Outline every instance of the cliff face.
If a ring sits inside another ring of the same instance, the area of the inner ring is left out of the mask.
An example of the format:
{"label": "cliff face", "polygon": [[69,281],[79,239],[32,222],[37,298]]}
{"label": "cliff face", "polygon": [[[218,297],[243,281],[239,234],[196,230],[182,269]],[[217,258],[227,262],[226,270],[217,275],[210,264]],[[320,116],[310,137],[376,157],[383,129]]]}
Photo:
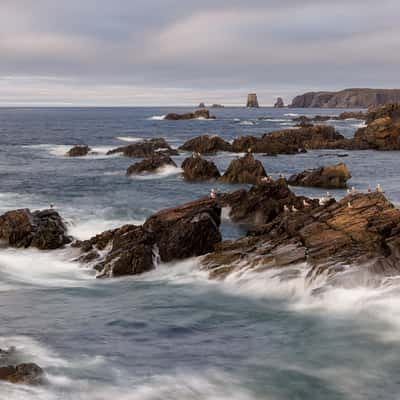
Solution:
{"label": "cliff face", "polygon": [[309,92],[294,98],[290,107],[297,108],[303,108],[307,107],[316,108],[364,108],[380,106],[389,103],[395,103],[400,102],[400,89],[347,89],[337,92]]}

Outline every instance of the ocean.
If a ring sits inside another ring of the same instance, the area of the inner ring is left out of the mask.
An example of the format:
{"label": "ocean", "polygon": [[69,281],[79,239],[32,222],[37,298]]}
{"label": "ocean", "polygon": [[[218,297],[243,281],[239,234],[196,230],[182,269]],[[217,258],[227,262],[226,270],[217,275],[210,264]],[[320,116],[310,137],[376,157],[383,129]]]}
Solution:
{"label": "ocean", "polygon": [[[280,280],[270,271],[232,275],[224,282],[209,281],[195,259],[162,265],[146,275],[108,280],[96,280],[94,272],[75,263],[76,250],[68,248],[55,251],[46,251],[0,248],[0,349],[16,346],[22,361],[35,362],[45,369],[49,383],[37,388],[0,383],[0,399],[67,400],[154,400],[158,399],[241,400],[398,399],[400,386],[400,287],[395,280],[381,288],[332,289],[315,297],[302,276],[289,282]],[[337,115],[344,110],[314,109],[211,109],[217,120],[167,121],[161,117],[169,112],[187,112],[189,108],[0,108],[0,214],[16,208],[44,209],[52,203],[67,222],[70,234],[79,239],[86,239],[105,230],[129,223],[141,223],[156,211],[204,196],[213,188],[231,191],[247,186],[210,183],[187,183],[182,180],[179,165],[189,154],[173,157],[179,167],[140,177],[126,177],[126,168],[137,160],[105,153],[110,149],[148,138],[163,137],[175,148],[191,138],[203,134],[216,134],[227,140],[243,135],[256,135],[293,126],[293,115]],[[400,204],[400,178],[397,152],[322,150],[295,155],[257,156],[272,177],[285,176],[322,165],[346,162],[352,175],[349,185],[363,191],[380,183],[391,201]],[[225,240],[244,236],[246,228],[224,219],[221,229]],[[65,158],[66,151],[75,144],[88,144],[97,154],[82,158]],[[362,124],[362,120],[328,121],[349,138]],[[237,154],[220,153],[211,157],[222,172]],[[293,188],[297,194],[319,197],[326,193],[323,189]],[[346,190],[330,190],[335,197],[342,198]]]}

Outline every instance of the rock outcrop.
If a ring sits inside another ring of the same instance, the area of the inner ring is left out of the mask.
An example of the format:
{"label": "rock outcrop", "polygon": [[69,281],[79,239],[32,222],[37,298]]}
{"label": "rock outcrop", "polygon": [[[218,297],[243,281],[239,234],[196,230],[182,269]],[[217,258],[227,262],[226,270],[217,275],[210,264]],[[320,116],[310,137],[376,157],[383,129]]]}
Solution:
{"label": "rock outcrop", "polygon": [[309,92],[294,98],[290,106],[296,108],[310,107],[323,108],[364,108],[380,106],[389,103],[393,103],[400,102],[400,90],[396,89],[347,89],[337,92]]}
{"label": "rock outcrop", "polygon": [[308,127],[302,127],[298,129],[289,129],[267,133],[260,137],[246,136],[235,139],[232,144],[232,148],[234,152],[244,152],[250,148],[253,153],[280,154],[295,154],[306,149],[322,149],[335,148],[336,143],[344,139],[344,136],[336,132],[335,128],[331,126],[316,125]]}
{"label": "rock outcrop", "polygon": [[344,163],[340,163],[332,166],[325,166],[315,169],[308,170],[304,171],[300,174],[292,175],[288,180],[289,185],[296,186],[321,187],[322,188],[347,188],[347,181],[352,177],[347,167]]}
{"label": "rock outcrop", "polygon": [[164,119],[167,120],[181,120],[202,119],[214,119],[215,117],[210,116],[209,110],[203,108],[194,112],[182,114],[171,113],[166,115]]}
{"label": "rock outcrop", "polygon": [[257,94],[253,93],[249,93],[247,97],[247,102],[246,107],[249,108],[259,108],[258,97],[257,99]]}
{"label": "rock outcrop", "polygon": [[201,102],[198,107],[199,109],[203,109],[207,107],[206,106],[204,102]]}
{"label": "rock outcrop", "polygon": [[224,174],[220,179],[222,182],[227,183],[256,184],[261,182],[262,178],[266,178],[267,174],[261,162],[255,159],[251,153],[247,153],[244,157],[232,160],[230,164]]}
{"label": "rock outcrop", "polygon": [[168,165],[172,166],[177,167],[176,163],[171,159],[168,155],[160,153],[156,153],[150,157],[143,160],[132,165],[127,169],[127,175],[134,175],[148,173],[153,172],[163,167]]}
{"label": "rock outcrop", "polygon": [[43,383],[44,375],[44,371],[37,364],[31,363],[24,363],[14,366],[0,366],[0,381],[4,381],[15,384],[34,385],[38,385]]}
{"label": "rock outcrop", "polygon": [[195,155],[184,160],[181,166],[183,170],[183,176],[186,181],[191,181],[193,182],[198,181],[215,180],[220,177],[220,173],[218,169],[214,163],[203,158],[195,154]]}
{"label": "rock outcrop", "polygon": [[67,229],[60,216],[54,209],[32,212],[28,209],[20,209],[7,212],[0,216],[0,240],[5,242],[10,246],[20,248],[35,247],[42,250],[49,250],[59,248],[71,242],[71,238],[67,234]]}
{"label": "rock outcrop", "polygon": [[278,97],[274,105],[274,108],[284,108],[285,106],[283,99],[280,97]]}
{"label": "rock outcrop", "polygon": [[214,154],[220,151],[232,151],[232,147],[230,143],[215,135],[202,135],[189,140],[184,143],[179,149],[184,151],[188,151],[197,152],[201,154]]}
{"label": "rock outcrop", "polygon": [[156,153],[162,153],[170,156],[179,154],[177,150],[173,149],[163,138],[155,138],[153,139],[145,140],[125,146],[114,149],[107,152],[107,155],[119,154],[119,153],[127,157],[147,158],[152,156]]}
{"label": "rock outcrop", "polygon": [[148,219],[143,226],[127,225],[117,229],[105,232],[86,241],[74,243],[74,247],[80,247],[84,254],[80,258],[80,262],[93,262],[95,270],[99,271],[98,277],[113,277],[125,275],[136,275],[152,270],[159,260],[166,262],[202,255],[213,250],[215,244],[221,242],[221,235],[219,231],[221,209],[214,200],[204,199],[161,211]]}
{"label": "rock outcrop", "polygon": [[[338,202],[333,200],[324,206],[304,208],[300,210],[282,212],[272,221],[264,225],[260,225],[250,231],[247,237],[234,241],[223,242],[216,247],[216,251],[205,256],[202,261],[203,268],[210,271],[210,276],[214,278],[224,278],[229,272],[252,269],[258,271],[275,268],[281,268],[277,273],[286,273],[282,268],[301,264],[299,268],[308,271],[307,279],[311,281],[324,272],[332,284],[339,284],[340,276],[336,275],[352,267],[382,277],[400,273],[399,261],[400,249],[400,212],[380,193],[364,194],[350,195]],[[351,279],[341,283],[351,286]],[[286,272],[293,271],[286,268]]]}
{"label": "rock outcrop", "polygon": [[80,157],[88,155],[88,154],[91,150],[89,146],[85,145],[79,145],[72,147],[66,154],[66,156],[71,157]]}

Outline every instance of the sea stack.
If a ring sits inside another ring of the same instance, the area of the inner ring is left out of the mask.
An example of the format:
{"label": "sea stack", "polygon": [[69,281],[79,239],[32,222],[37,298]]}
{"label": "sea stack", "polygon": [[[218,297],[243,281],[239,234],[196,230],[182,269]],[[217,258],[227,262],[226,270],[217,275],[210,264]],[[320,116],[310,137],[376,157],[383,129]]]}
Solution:
{"label": "sea stack", "polygon": [[253,93],[249,93],[247,99],[247,108],[259,108],[258,97],[257,99],[257,94]]}
{"label": "sea stack", "polygon": [[274,108],[284,108],[285,106],[283,99],[280,97],[278,97],[274,105]]}

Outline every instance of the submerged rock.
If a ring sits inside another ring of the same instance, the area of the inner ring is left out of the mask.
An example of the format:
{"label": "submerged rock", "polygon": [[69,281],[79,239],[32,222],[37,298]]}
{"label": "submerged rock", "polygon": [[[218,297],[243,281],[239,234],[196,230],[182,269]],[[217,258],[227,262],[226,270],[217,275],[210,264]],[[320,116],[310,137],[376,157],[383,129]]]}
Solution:
{"label": "submerged rock", "polygon": [[71,242],[71,238],[67,234],[67,229],[60,215],[54,209],[32,212],[28,209],[20,209],[18,210],[10,211],[0,216],[0,240],[5,241],[9,246],[21,248],[34,247],[44,250],[56,249],[61,247],[66,244]]}
{"label": "submerged rock", "polygon": [[184,143],[179,149],[184,151],[188,151],[197,152],[203,154],[214,154],[220,151],[232,151],[232,147],[230,143],[227,142],[221,138],[215,135],[204,135],[191,139]]}
{"label": "submerged rock", "polygon": [[89,146],[85,145],[79,145],[72,147],[66,154],[66,156],[71,157],[79,157],[86,156],[91,150]]}
{"label": "submerged rock", "polygon": [[155,171],[160,168],[168,165],[172,166],[177,167],[176,163],[171,159],[168,155],[160,153],[155,153],[150,157],[145,159],[130,166],[127,170],[127,175],[133,175],[146,173]]}
{"label": "submerged rock", "polygon": [[131,157],[144,158],[151,157],[158,153],[162,153],[170,156],[179,154],[178,151],[170,147],[166,140],[162,138],[154,138],[131,144],[108,151],[106,155],[111,155],[120,153],[127,157]]}
{"label": "submerged rock", "polygon": [[215,117],[210,116],[209,110],[203,108],[194,112],[182,114],[171,113],[166,115],[164,119],[167,120],[180,120],[201,119],[214,119]]}
{"label": "submerged rock", "polygon": [[214,163],[205,159],[197,155],[195,155],[184,160],[182,164],[183,174],[184,179],[188,181],[204,181],[208,180],[217,179],[220,177],[220,173],[218,169]]}
{"label": "submerged rock", "polygon": [[220,179],[222,182],[229,183],[241,183],[256,184],[261,182],[262,178],[266,178],[267,175],[262,163],[254,158],[254,157],[251,153],[247,153],[244,157],[233,160],[230,164],[228,168]]}
{"label": "submerged rock", "polygon": [[303,186],[327,188],[347,188],[347,182],[351,177],[347,167],[344,163],[340,163],[333,166],[325,166],[315,169],[303,171],[303,172],[299,174],[293,175],[288,179],[288,183],[293,186]]}
{"label": "submerged rock", "polygon": [[117,229],[104,232],[87,241],[77,243],[76,246],[81,248],[85,254],[80,258],[80,262],[95,262],[94,268],[99,272],[98,277],[111,277],[140,274],[152,270],[159,260],[166,262],[202,255],[213,250],[215,244],[221,242],[221,236],[219,230],[221,209],[213,200],[200,200],[173,208],[161,211],[148,219],[143,226],[127,225]]}

